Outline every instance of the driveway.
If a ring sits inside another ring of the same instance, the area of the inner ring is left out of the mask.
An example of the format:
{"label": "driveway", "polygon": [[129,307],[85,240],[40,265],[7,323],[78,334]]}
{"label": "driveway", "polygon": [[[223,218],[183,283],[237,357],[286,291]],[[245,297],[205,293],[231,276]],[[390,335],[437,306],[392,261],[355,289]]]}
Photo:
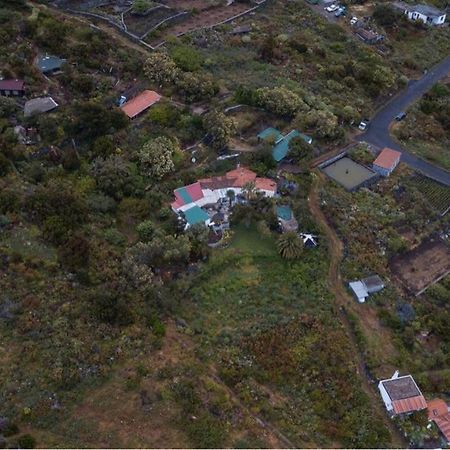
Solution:
{"label": "driveway", "polygon": [[450,56],[427,72],[421,79],[410,81],[405,91],[396,96],[377,112],[370,122],[367,131],[355,138],[361,142],[366,142],[376,147],[381,148],[388,147],[402,152],[401,160],[412,168],[435,180],[444,184],[450,187],[450,172],[440,168],[412,154],[398,143],[390,136],[389,127],[391,123],[399,112],[404,111],[413,103],[420,98],[435,84],[450,72]]}

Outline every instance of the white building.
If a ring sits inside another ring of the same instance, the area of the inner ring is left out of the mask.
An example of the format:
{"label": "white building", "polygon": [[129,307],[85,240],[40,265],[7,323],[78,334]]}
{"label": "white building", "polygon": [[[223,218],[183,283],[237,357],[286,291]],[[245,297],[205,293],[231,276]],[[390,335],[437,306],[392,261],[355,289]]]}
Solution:
{"label": "white building", "polygon": [[415,21],[421,21],[426,24],[436,26],[444,24],[446,20],[446,13],[432,6],[426,5],[425,4],[411,5],[401,2],[395,2],[393,5],[397,8],[403,11],[403,12],[410,20]]}
{"label": "white building", "polygon": [[379,390],[387,411],[393,415],[402,414],[408,414],[413,412],[422,410],[427,408],[427,403],[416,383],[411,375],[399,376],[399,372],[397,370],[390,379],[381,380],[378,385]]}
{"label": "white building", "polygon": [[360,280],[354,281],[349,283],[349,287],[352,291],[355,297],[359,303],[364,303],[366,299],[369,295],[381,291],[385,287],[384,283],[381,278],[377,275],[373,275],[371,276]]}

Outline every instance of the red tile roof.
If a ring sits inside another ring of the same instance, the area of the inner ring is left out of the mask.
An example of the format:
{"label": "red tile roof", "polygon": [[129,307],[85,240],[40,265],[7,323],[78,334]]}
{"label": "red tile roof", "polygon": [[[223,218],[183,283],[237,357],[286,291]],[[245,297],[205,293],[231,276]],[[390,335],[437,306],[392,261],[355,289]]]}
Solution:
{"label": "red tile roof", "polygon": [[405,413],[422,410],[428,407],[425,399],[422,394],[418,396],[412,397],[399,400],[394,400],[392,403],[395,414],[400,414]]}
{"label": "red tile roof", "polygon": [[256,178],[255,185],[256,189],[268,191],[276,191],[276,182],[270,179],[266,178]]}
{"label": "red tile roof", "polygon": [[445,401],[441,399],[435,399],[428,402],[427,401],[428,416],[430,420],[434,419],[436,417],[444,415],[448,413],[448,409],[447,405]]}
{"label": "red tile roof", "polygon": [[397,151],[388,148],[384,148],[380,153],[373,163],[373,164],[386,169],[391,169],[395,167],[399,161],[401,156],[401,153]]}
{"label": "red tile roof", "polygon": [[130,118],[134,118],[141,113],[157,102],[161,99],[161,95],[153,91],[145,90],[137,96],[131,100],[125,103],[121,108],[124,113]]}
{"label": "red tile roof", "polygon": [[24,82],[23,80],[13,79],[7,79],[5,80],[0,80],[0,90],[7,90],[11,91],[15,90],[20,91],[24,90]]}
{"label": "red tile roof", "polygon": [[226,173],[226,177],[232,181],[232,187],[242,187],[248,183],[256,180],[256,173],[248,169],[241,167],[233,170]]}
{"label": "red tile roof", "polygon": [[449,441],[450,443],[450,413],[447,413],[446,415],[438,417],[433,419],[436,424],[442,433],[445,437],[448,443]]}
{"label": "red tile roof", "polygon": [[428,418],[434,421],[448,442],[450,442],[450,413],[447,406],[446,402],[440,399],[435,399],[428,402]]}

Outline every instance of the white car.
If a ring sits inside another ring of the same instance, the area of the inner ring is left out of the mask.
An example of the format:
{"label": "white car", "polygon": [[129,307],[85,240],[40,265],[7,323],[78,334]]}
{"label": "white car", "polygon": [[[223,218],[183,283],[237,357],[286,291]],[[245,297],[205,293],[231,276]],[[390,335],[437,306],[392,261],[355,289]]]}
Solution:
{"label": "white car", "polygon": [[339,7],[339,5],[333,4],[325,8],[327,12],[332,12],[336,11]]}
{"label": "white car", "polygon": [[364,120],[362,120],[359,125],[359,127],[358,125],[359,130],[363,131],[366,130],[368,123],[368,121]]}
{"label": "white car", "polygon": [[352,17],[351,21],[350,19],[350,24],[353,25],[354,25],[358,22],[358,18],[356,17]]}

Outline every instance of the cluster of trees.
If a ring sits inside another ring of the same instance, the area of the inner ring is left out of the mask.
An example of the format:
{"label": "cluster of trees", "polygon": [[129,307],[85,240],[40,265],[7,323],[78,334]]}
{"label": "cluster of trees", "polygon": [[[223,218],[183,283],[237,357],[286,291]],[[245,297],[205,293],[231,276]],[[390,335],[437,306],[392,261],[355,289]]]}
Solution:
{"label": "cluster of trees", "polygon": [[219,88],[213,77],[207,73],[203,72],[199,72],[201,65],[201,60],[197,53],[189,47],[179,46],[174,49],[172,53],[173,57],[161,52],[155,52],[150,55],[146,61],[144,67],[144,71],[146,75],[151,81],[160,86],[169,86],[174,85],[187,102],[191,103],[197,101],[210,99],[218,93]]}

